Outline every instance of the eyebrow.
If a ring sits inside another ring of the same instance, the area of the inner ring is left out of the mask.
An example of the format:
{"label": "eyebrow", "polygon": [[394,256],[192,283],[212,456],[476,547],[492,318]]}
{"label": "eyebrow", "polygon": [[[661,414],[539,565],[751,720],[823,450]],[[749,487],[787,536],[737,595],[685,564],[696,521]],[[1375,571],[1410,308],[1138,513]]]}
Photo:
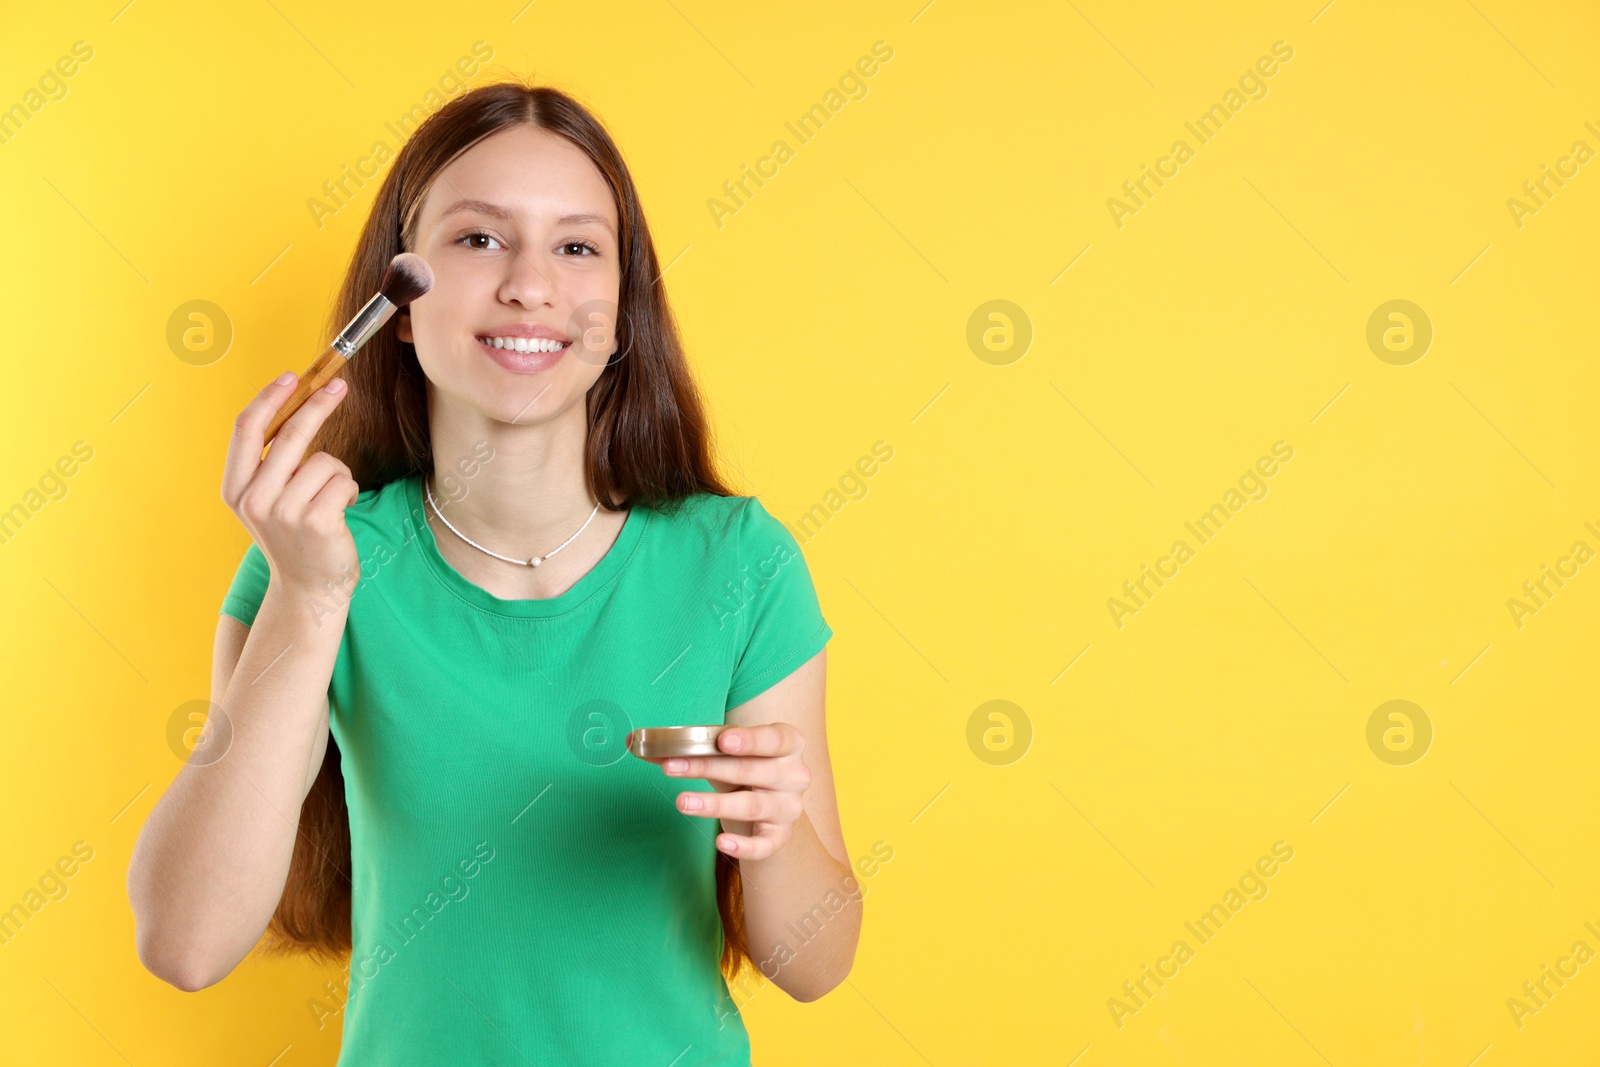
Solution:
{"label": "eyebrow", "polygon": [[[514,214],[505,208],[490,202],[476,199],[462,199],[451,205],[441,214],[441,219],[457,212],[475,212],[510,222]],[[615,230],[609,220],[603,216],[591,213],[567,214],[556,220],[558,226],[594,223],[602,225],[614,234]]]}

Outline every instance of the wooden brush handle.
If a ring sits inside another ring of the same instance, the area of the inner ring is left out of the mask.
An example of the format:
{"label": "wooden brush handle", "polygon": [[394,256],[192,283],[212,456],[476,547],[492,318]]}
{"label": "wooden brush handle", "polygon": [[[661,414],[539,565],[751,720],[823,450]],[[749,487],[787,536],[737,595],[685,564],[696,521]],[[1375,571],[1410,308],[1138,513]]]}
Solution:
{"label": "wooden brush handle", "polygon": [[298,381],[295,390],[271,420],[265,432],[263,444],[270,443],[286,421],[317,391],[340,372],[349,361],[331,344],[325,351]]}

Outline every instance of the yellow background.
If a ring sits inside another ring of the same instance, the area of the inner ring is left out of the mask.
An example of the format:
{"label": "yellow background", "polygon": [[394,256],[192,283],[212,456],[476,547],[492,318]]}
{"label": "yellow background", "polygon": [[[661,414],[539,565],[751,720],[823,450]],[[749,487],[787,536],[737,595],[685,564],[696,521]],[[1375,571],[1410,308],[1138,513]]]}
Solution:
{"label": "yellow background", "polygon": [[[731,475],[793,523],[881,440],[895,453],[804,547],[831,626],[830,740],[851,853],[884,840],[895,855],[869,883],[862,946],[849,982],[811,1006],[763,988],[744,1007],[759,1064],[1583,1064],[1600,1045],[1600,962],[1590,962],[1519,1028],[1506,1003],[1600,924],[1595,695],[1600,563],[1590,562],[1519,629],[1505,603],[1581,539],[1600,549],[1594,319],[1600,162],[1590,162],[1519,228],[1506,203],[1600,123],[1594,5],[1257,3],[1202,13],[1156,4],[851,3],[787,8],[709,3],[343,6],[284,0],[238,6],[112,0],[97,5],[12,7],[0,43],[0,107],[16,102],[79,39],[95,53],[0,151],[7,233],[0,282],[9,382],[0,395],[0,509],[17,504],[79,439],[94,455],[0,552],[7,690],[1,908],[82,839],[95,855],[0,953],[0,1061],[101,1064],[333,1063],[338,1028],[317,1031],[306,1005],[331,969],[250,959],[217,987],[184,995],[141,970],[123,881],[136,832],[179,765],[165,734],[175,708],[207,695],[214,617],[248,537],[218,497],[231,419],[264,382],[321,351],[323,317],[377,183],[318,229],[306,202],[368,149],[479,40],[495,51],[484,77],[528,74],[574,92],[606,121],[633,168]],[[1295,457],[1121,629],[1105,605],[1279,439]],[[1139,1012],[1116,1025],[1107,1005],[1279,840],[1295,855]],[[1424,358],[1396,367],[1366,346],[1368,316],[1394,298],[1420,305],[1435,329]],[[210,366],[178,360],[164,338],[173,309],[200,298],[224,308],[235,339]],[[1423,759],[1396,767],[1367,747],[1368,716],[1394,698],[1417,703],[1435,730]],[[991,699],[1017,704],[1034,732],[1021,760],[993,766],[967,745],[967,720]],[[1024,310],[1032,347],[1005,366],[981,360],[966,341],[974,309],[1000,298]],[[1295,53],[1209,145],[1184,130],[1280,39]],[[808,145],[784,131],[881,39],[894,53]],[[1196,156],[1119,229],[1105,203],[1181,137]],[[796,150],[775,177],[719,228],[706,203],[782,137]]]}

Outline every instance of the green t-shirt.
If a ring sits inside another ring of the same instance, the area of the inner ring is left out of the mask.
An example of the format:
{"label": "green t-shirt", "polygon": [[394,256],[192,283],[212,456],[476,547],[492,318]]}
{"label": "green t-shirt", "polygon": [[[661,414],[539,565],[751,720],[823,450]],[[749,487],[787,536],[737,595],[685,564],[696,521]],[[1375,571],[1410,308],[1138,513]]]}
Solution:
{"label": "green t-shirt", "polygon": [[[342,1067],[456,1064],[734,1065],[750,1063],[749,1037],[717,967],[723,939],[715,897],[716,820],[679,813],[673,799],[681,789],[712,789],[704,780],[670,779],[623,748],[632,727],[724,722],[726,711],[770,688],[821,650],[832,635],[795,538],[753,498],[696,495],[676,514],[635,506],[607,554],[566,592],[549,599],[504,600],[469,582],[444,559],[425,520],[420,474],[364,491],[345,513],[362,563],[329,687],[331,733],[339,746],[350,818],[353,950],[343,1017]],[[252,543],[222,604],[222,612],[252,624],[270,578],[266,559]],[[313,1012],[331,1025],[337,1001]]]}

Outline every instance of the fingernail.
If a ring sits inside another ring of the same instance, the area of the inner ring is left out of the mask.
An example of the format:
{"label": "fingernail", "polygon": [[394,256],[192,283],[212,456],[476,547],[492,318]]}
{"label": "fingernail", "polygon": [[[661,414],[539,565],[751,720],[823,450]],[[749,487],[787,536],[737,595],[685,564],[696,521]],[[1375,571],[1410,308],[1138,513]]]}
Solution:
{"label": "fingernail", "polygon": [[703,801],[699,796],[691,794],[682,798],[681,805],[682,809],[686,811],[696,811],[701,809]]}
{"label": "fingernail", "polygon": [[731,751],[736,751],[742,748],[742,735],[735,733],[729,733],[725,747]]}
{"label": "fingernail", "polygon": [[327,392],[331,395],[338,395],[345,387],[345,382],[339,378],[335,378],[326,385]]}
{"label": "fingernail", "polygon": [[675,758],[669,759],[665,762],[665,770],[670,773],[680,773],[686,770],[687,764],[686,759]]}
{"label": "fingernail", "polygon": [[295,378],[295,374],[290,371],[286,371],[276,379],[275,384],[282,386],[290,384]]}

